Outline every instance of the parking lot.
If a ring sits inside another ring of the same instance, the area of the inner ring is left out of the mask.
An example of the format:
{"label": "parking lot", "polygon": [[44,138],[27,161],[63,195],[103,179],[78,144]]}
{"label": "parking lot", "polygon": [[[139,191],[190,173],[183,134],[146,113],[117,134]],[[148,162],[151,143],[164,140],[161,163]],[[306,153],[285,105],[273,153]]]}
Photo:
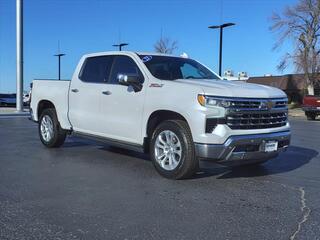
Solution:
{"label": "parking lot", "polygon": [[292,144],[288,151],[258,168],[241,168],[233,169],[206,162],[201,163],[201,170],[193,179],[176,181],[165,179],[157,174],[147,156],[133,152],[110,147],[80,138],[69,138],[61,149],[47,149],[42,146],[38,137],[36,124],[21,116],[15,117],[0,117],[0,239],[320,239],[320,196],[319,192],[320,174],[320,121],[308,122],[303,118],[291,118],[292,132]]}

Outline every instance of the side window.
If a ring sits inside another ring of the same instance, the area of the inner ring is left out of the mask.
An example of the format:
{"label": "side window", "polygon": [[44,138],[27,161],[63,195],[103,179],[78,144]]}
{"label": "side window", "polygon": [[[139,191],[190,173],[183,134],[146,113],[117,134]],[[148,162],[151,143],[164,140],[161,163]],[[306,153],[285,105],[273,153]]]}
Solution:
{"label": "side window", "polygon": [[100,56],[96,57],[90,57],[86,59],[80,73],[79,77],[82,81],[86,82],[97,83],[104,83],[108,81],[112,64],[113,56]]}
{"label": "side window", "polygon": [[127,56],[116,56],[113,63],[112,70],[110,78],[109,83],[113,84],[117,84],[118,82],[117,78],[118,74],[138,74],[140,77],[142,83],[143,81],[143,76],[139,68],[134,61],[134,60]]}

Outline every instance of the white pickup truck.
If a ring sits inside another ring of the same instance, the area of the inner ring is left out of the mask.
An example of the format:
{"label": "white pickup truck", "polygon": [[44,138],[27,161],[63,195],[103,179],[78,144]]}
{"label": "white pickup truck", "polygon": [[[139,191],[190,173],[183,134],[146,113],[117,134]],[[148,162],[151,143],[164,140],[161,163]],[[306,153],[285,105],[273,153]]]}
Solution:
{"label": "white pickup truck", "polygon": [[116,146],[149,153],[156,169],[162,176],[175,179],[188,178],[197,171],[200,159],[212,160],[225,165],[240,165],[259,164],[277,155],[288,147],[290,140],[290,127],[288,121],[287,96],[282,90],[266,86],[228,81],[222,79],[203,65],[192,59],[153,53],[139,53],[122,51],[90,54],[83,56],[76,68],[71,81],[33,80],[30,112],[33,120],[39,123],[39,135],[43,144],[48,147],[60,147],[69,133],[97,139]]}

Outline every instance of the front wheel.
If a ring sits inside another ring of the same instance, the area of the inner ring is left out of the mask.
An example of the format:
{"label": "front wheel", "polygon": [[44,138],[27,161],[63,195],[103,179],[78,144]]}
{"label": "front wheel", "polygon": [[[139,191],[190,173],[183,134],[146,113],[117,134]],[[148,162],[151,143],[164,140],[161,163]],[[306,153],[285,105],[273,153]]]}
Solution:
{"label": "front wheel", "polygon": [[163,176],[167,178],[174,179],[181,179],[188,178],[194,175],[197,170],[198,170],[199,162],[195,155],[194,144],[192,138],[191,132],[188,125],[185,121],[179,120],[170,120],[160,123],[159,125],[155,130],[152,136],[150,147],[150,150],[152,161],[157,171]]}
{"label": "front wheel", "polygon": [[50,108],[43,111],[39,120],[39,125],[38,127],[40,139],[43,144],[47,147],[52,148],[59,147],[64,143],[66,136],[66,131],[61,128],[59,123],[58,120],[55,109],[51,108]]}

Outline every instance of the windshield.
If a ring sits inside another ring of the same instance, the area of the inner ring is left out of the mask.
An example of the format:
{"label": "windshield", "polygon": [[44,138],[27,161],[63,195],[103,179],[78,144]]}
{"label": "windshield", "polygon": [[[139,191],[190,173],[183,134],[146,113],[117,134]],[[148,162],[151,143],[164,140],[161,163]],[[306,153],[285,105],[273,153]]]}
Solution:
{"label": "windshield", "polygon": [[189,79],[210,79],[219,80],[220,78],[215,74],[205,67],[196,61],[191,59],[179,57],[164,56],[152,55],[139,55],[139,56],[153,76],[159,79],[164,80]]}

